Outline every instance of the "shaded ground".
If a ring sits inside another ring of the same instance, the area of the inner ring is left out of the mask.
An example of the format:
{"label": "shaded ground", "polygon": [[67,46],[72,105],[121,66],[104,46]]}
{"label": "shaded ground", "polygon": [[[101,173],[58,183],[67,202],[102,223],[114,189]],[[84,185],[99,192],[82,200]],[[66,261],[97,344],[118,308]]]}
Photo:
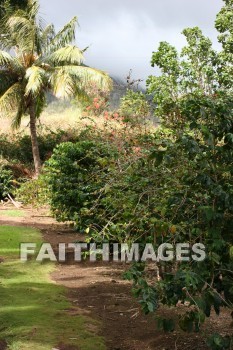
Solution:
{"label": "shaded ground", "polygon": [[6,350],[7,348],[7,343],[5,341],[1,340],[0,341],[0,350]]}
{"label": "shaded ground", "polygon": [[[122,279],[122,274],[126,267],[125,265],[95,263],[93,266],[88,262],[77,265],[63,265],[53,274],[53,278],[59,283],[69,288],[68,296],[74,306],[70,312],[75,314],[76,312],[86,314],[101,321],[103,325],[102,329],[102,333],[106,338],[108,350],[177,350],[186,349],[190,350],[198,349],[203,350],[208,349],[203,338],[198,334],[185,334],[180,331],[169,334],[165,334],[157,329],[157,322],[151,317],[145,316],[141,314],[139,306],[132,296],[131,291],[131,284]],[[225,333],[230,325],[230,320],[229,313],[223,312],[220,317],[214,315],[207,323],[208,332],[217,331]],[[159,311],[160,316],[169,317],[175,316],[177,311],[173,310],[164,309]]]}
{"label": "shaded ground", "polygon": [[[71,257],[67,264],[58,265],[57,270],[53,273],[52,278],[58,283],[67,287],[67,296],[73,304],[72,309],[66,311],[72,315],[81,314],[88,315],[102,323],[102,329],[101,333],[105,337],[108,350],[177,350],[185,349],[190,350],[207,350],[203,337],[199,334],[185,334],[179,331],[171,334],[165,334],[156,329],[156,321],[151,317],[147,317],[141,314],[138,303],[134,300],[131,294],[131,284],[122,279],[122,274],[128,265],[117,263],[90,263],[89,261],[74,264]],[[57,243],[66,243],[81,240],[83,237],[75,233],[68,227],[54,221],[49,215],[47,209],[34,210],[32,209],[25,209],[25,217],[18,217],[10,218],[3,215],[1,207],[0,224],[31,226],[42,230],[45,242],[50,242],[56,249]],[[214,315],[206,322],[205,329],[207,333],[218,332],[224,335],[230,327],[230,319],[229,312],[223,311],[220,317]],[[176,315],[176,310],[161,309],[159,313],[164,316],[172,316]],[[61,350],[76,350],[59,343],[56,349]],[[5,348],[0,343],[0,350]],[[96,329],[88,329],[92,331],[96,333]]]}

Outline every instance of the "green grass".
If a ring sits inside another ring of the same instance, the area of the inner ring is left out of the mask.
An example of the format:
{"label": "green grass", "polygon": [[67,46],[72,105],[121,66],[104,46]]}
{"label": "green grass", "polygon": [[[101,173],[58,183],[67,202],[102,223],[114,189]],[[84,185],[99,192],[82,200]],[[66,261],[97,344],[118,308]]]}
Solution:
{"label": "green grass", "polygon": [[50,278],[50,274],[54,268],[53,263],[45,263],[41,264],[31,260],[25,264],[18,259],[20,242],[26,242],[41,243],[41,235],[37,230],[21,227],[0,226],[0,256],[6,260],[0,264],[0,339],[5,339],[8,343],[8,350],[50,350],[55,347],[60,343],[71,345],[76,345],[79,350],[105,350],[104,339],[90,331],[90,329],[98,329],[99,325],[96,321],[82,315],[71,316],[68,312],[71,306],[66,297],[66,289],[53,283]]}
{"label": "green grass", "polygon": [[[18,259],[20,258],[20,243],[36,243],[39,247],[41,243],[41,237],[39,232],[34,229],[25,227],[2,226],[0,228],[0,256],[7,259],[17,259],[17,261],[14,261],[15,264],[18,263]],[[0,266],[0,268],[4,268],[6,264]],[[23,269],[26,265],[21,264]]]}
{"label": "green grass", "polygon": [[0,210],[0,216],[15,217],[23,217],[25,216],[25,212],[24,211],[15,209],[16,210]]}

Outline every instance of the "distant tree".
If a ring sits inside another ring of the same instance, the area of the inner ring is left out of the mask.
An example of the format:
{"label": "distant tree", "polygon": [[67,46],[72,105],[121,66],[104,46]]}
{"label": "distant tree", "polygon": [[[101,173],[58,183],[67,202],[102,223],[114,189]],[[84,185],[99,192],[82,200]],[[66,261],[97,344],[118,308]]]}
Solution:
{"label": "distant tree", "polygon": [[148,92],[154,95],[154,101],[157,107],[156,114],[170,125],[181,122],[181,116],[177,109],[177,103],[182,96],[192,93],[212,95],[221,84],[218,74],[219,60],[218,54],[213,50],[211,40],[203,35],[202,31],[197,27],[192,28],[187,28],[181,33],[186,37],[187,44],[182,50],[180,56],[175,47],[166,42],[161,42],[157,51],[153,53],[151,63],[153,67],[156,66],[160,69],[161,74],[157,76],[150,76],[147,81]]}
{"label": "distant tree", "polygon": [[[68,23],[57,34],[52,24],[44,26],[44,22],[39,16],[39,2],[36,0],[29,0],[27,6],[23,11],[22,9],[14,10],[9,1],[4,2],[3,10],[9,15],[2,20],[7,31],[5,33],[1,33],[0,48],[0,115],[12,117],[12,126],[16,128],[20,126],[23,115],[28,113],[30,117],[30,129],[35,169],[36,176],[40,173],[41,163],[37,138],[36,121],[46,104],[46,92],[51,91],[57,98],[69,98],[85,90],[86,84],[92,81],[100,87],[104,87],[111,85],[111,79],[104,72],[88,67],[83,64],[84,57],[83,54],[85,50],[80,49],[74,45],[77,18],[75,17]],[[14,51],[15,55],[9,54]]]}

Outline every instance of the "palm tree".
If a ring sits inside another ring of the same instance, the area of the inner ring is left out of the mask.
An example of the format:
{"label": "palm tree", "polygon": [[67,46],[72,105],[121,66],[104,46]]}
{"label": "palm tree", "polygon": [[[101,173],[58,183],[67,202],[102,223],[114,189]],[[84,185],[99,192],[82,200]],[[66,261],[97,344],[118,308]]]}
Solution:
{"label": "palm tree", "polygon": [[83,64],[85,50],[81,50],[74,45],[75,37],[75,31],[77,23],[77,17],[75,17],[68,23],[57,33],[55,33],[54,26],[50,25],[45,26],[43,21],[39,16],[39,5],[38,0],[29,0],[27,8],[24,10],[13,11],[9,1],[6,0],[5,7],[6,16],[1,20],[0,27],[4,29],[4,33],[0,31],[0,114],[12,118],[12,125],[15,129],[20,126],[23,115],[29,114],[30,118],[30,130],[33,156],[36,176],[40,173],[41,167],[41,163],[37,137],[36,122],[42,111],[46,103],[46,92],[51,91],[57,98],[70,98],[75,95],[84,91],[87,84],[92,81],[101,88],[108,88],[111,84],[111,80],[107,74],[99,70],[88,67]]}
{"label": "palm tree", "polygon": [[28,0],[0,0],[0,18],[4,18],[2,17],[6,15],[6,10],[9,10],[9,4],[11,8],[11,10],[16,11],[17,9],[21,9],[25,10],[28,4]]}

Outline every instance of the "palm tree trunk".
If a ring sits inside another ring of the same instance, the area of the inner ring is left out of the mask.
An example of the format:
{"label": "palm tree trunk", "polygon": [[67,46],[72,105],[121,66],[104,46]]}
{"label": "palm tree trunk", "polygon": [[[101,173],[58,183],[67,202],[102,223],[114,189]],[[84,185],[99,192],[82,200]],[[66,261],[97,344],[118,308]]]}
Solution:
{"label": "palm tree trunk", "polygon": [[39,149],[37,136],[36,123],[36,118],[35,105],[32,101],[29,108],[30,120],[30,129],[32,148],[32,152],[34,161],[35,173],[35,177],[37,178],[40,173],[41,167],[41,162]]}

